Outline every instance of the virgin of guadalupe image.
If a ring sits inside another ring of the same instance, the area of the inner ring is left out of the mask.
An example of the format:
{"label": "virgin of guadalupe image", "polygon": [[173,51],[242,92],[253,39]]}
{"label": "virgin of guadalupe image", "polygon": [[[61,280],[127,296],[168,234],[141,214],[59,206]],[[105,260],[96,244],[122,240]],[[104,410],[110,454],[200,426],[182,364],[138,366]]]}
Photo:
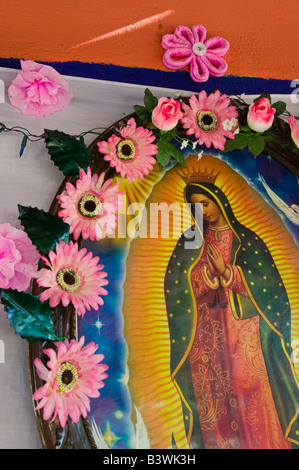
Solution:
{"label": "virgin of guadalupe image", "polygon": [[[298,384],[291,361],[291,316],[288,296],[283,281],[267,246],[259,236],[237,221],[226,195],[215,184],[217,176],[212,172],[181,174],[185,181],[184,198],[191,206],[192,214],[203,218],[203,228],[201,234],[201,245],[194,254],[187,248],[190,241],[191,234],[201,230],[196,223],[180,237],[168,264],[165,277],[165,295],[171,341],[171,376],[181,396],[183,413],[190,418],[185,421],[188,440],[192,448],[215,448],[224,443],[226,448],[285,449],[295,447],[298,442]],[[184,313],[192,302],[194,317]],[[183,343],[175,338],[183,335],[186,339]]]}
{"label": "virgin of guadalupe image", "polygon": [[[299,279],[299,250],[292,235],[286,228],[281,218],[266,202],[263,197],[226,163],[206,154],[198,163],[193,155],[186,159],[187,169],[171,168],[155,186],[146,204],[165,202],[168,207],[175,201],[190,210],[188,219],[175,237],[136,239],[132,241],[126,267],[125,295],[123,307],[125,322],[124,332],[129,350],[129,386],[132,399],[142,415],[153,448],[200,449],[290,449],[299,447],[299,416],[298,371],[293,361],[292,341],[298,337],[299,313],[298,283]],[[179,215],[173,215],[173,224],[180,225]]]}

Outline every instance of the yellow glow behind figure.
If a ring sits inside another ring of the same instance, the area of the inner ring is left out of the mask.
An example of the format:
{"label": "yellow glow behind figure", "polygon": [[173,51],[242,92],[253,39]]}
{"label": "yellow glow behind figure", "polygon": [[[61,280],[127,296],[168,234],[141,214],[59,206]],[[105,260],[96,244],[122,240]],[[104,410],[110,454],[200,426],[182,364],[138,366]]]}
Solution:
{"label": "yellow glow behind figure", "polygon": [[[125,338],[128,344],[130,377],[129,386],[133,401],[141,412],[146,425],[153,448],[171,448],[173,434],[178,448],[188,448],[184,427],[184,419],[188,418],[182,415],[180,397],[170,375],[170,341],[164,294],[164,280],[167,264],[179,237],[172,237],[170,229],[170,236],[166,238],[137,238],[131,242],[130,250],[127,261],[127,274],[124,286],[124,300],[123,309]],[[290,301],[292,316],[292,339],[299,338],[299,299],[297,295],[299,282],[299,251],[292,237],[277,214],[247,182],[244,178],[232,170],[226,163],[212,156],[204,156],[197,163],[197,156],[191,156],[185,161],[189,170],[199,171],[199,167],[218,174],[216,184],[226,195],[236,218],[239,222],[255,232],[267,245],[283,280]],[[147,209],[151,203],[165,203],[169,205],[177,202],[183,207],[185,201],[183,191],[186,184],[178,173],[182,170],[178,165],[166,173],[161,181],[157,182],[147,202]],[[188,210],[184,208],[186,217],[178,219],[178,215],[173,215],[172,226],[180,224],[180,234],[190,227],[190,219],[187,215]],[[298,377],[298,363],[296,371]]]}

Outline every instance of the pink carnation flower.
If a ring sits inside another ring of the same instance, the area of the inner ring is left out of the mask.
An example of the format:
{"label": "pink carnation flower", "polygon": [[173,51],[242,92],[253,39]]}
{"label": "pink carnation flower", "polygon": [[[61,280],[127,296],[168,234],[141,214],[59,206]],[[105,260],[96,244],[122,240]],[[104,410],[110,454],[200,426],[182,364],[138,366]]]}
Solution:
{"label": "pink carnation flower", "polygon": [[20,292],[27,290],[33,275],[36,270],[36,265],[39,259],[39,253],[32,243],[28,236],[24,231],[14,228],[9,223],[0,224],[0,288],[7,289],[9,288],[14,289]]}
{"label": "pink carnation flower", "polygon": [[[215,93],[211,93],[208,97],[205,91],[201,91],[198,96],[192,95],[189,100],[190,106],[183,103],[182,105],[184,112],[181,122],[182,126],[187,129],[186,134],[188,135],[195,134],[199,145],[205,144],[209,149],[212,144],[217,149],[223,150],[226,142],[226,138],[235,139],[234,130],[222,125],[227,119],[238,118],[238,113],[236,107],[230,105],[231,102],[227,95],[219,93],[218,89]],[[234,121],[236,127],[238,121]]]}
{"label": "pink carnation flower", "polygon": [[89,343],[84,346],[85,338],[81,337],[78,343],[74,340],[54,343],[58,352],[51,348],[43,350],[44,354],[48,356],[47,368],[40,359],[36,358],[34,362],[38,376],[46,383],[33,394],[33,400],[41,400],[36,407],[36,410],[43,408],[43,417],[45,421],[52,417],[52,423],[58,415],[61,426],[64,427],[69,416],[73,422],[77,423],[81,415],[85,418],[90,410],[90,401],[89,397],[96,398],[100,396],[99,389],[104,387],[103,380],[107,378],[105,371],[109,368],[105,365],[100,363],[104,357],[102,354],[95,354],[97,347],[94,342]]}
{"label": "pink carnation flower", "polygon": [[204,82],[208,80],[210,74],[216,77],[222,76],[227,70],[227,63],[222,57],[229,50],[229,41],[218,36],[206,39],[207,31],[205,27],[201,25],[194,25],[191,30],[185,26],[179,25],[175,30],[174,34],[167,34],[163,36],[161,45],[166,51],[163,56],[163,62],[166,67],[173,70],[177,70],[190,65],[190,74],[192,79],[197,82]]}
{"label": "pink carnation flower", "polygon": [[93,257],[91,252],[87,252],[86,248],[79,249],[77,243],[70,242],[68,245],[61,241],[56,247],[56,254],[53,250],[48,254],[49,259],[42,257],[48,267],[42,269],[35,274],[39,285],[46,288],[39,296],[41,301],[49,300],[50,307],[55,307],[61,302],[64,307],[72,303],[76,310],[78,315],[84,315],[87,310],[93,309],[98,310],[98,305],[104,305],[101,295],[107,295],[107,291],[102,287],[108,284],[108,279],[104,279],[108,274],[102,271],[104,266],[98,264],[99,257]]}
{"label": "pink carnation flower", "polygon": [[111,167],[115,167],[115,169],[122,177],[126,176],[128,180],[133,182],[137,179],[142,180],[144,175],[147,175],[157,160],[152,156],[158,153],[158,149],[157,145],[152,143],[155,139],[151,131],[142,127],[137,127],[134,118],[130,118],[126,126],[120,129],[120,136],[113,135],[106,141],[102,141],[97,143],[99,151],[105,155],[104,160],[109,161]]}
{"label": "pink carnation flower", "polygon": [[291,135],[292,139],[298,149],[299,147],[299,125],[297,121],[294,116],[295,115],[291,115],[288,120],[288,122],[290,126],[291,131]]}
{"label": "pink carnation flower", "polygon": [[38,117],[45,117],[50,115],[56,111],[60,111],[66,108],[73,96],[66,79],[59,74],[55,69],[50,66],[39,64],[33,61],[25,61],[21,60],[21,66],[22,70],[13,81],[8,90],[8,95],[12,105],[22,110],[23,114]]}
{"label": "pink carnation flower", "polygon": [[64,222],[70,224],[70,233],[72,233],[76,241],[82,233],[83,239],[99,240],[102,239],[105,233],[112,234],[114,229],[117,228],[117,217],[116,213],[123,201],[119,197],[124,194],[118,190],[118,183],[111,184],[112,179],[108,179],[104,183],[105,173],[102,173],[99,177],[97,174],[91,175],[91,170],[89,167],[86,174],[82,168],[80,171],[80,177],[76,182],[76,188],[70,183],[66,183],[66,190],[58,197],[62,210],[57,214],[62,218]]}

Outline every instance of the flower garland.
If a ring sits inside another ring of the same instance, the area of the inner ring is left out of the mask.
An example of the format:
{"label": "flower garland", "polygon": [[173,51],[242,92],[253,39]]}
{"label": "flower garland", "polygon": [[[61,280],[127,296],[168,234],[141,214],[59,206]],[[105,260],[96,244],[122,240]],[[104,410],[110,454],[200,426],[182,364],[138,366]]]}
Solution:
{"label": "flower garland", "polygon": [[[121,123],[113,129],[112,134],[107,142],[103,141],[98,143],[99,151],[110,164],[121,176],[133,181],[141,179],[152,170],[156,162],[166,167],[172,157],[184,166],[184,158],[181,150],[187,146],[194,150],[201,145],[218,149],[225,152],[247,147],[254,157],[261,154],[265,148],[267,141],[279,141],[283,147],[287,147],[293,152],[298,153],[299,143],[299,126],[298,119],[287,111],[285,102],[279,101],[272,103],[270,95],[263,93],[251,104],[245,103],[244,96],[229,97],[217,90],[208,94],[203,90],[197,96],[193,95],[188,98],[179,97],[175,100],[164,97],[159,99],[154,96],[149,89],[145,89],[144,106],[138,105],[134,106],[136,117]],[[103,128],[94,128],[75,136],[70,136],[61,132],[47,130],[41,135],[35,135],[23,127],[17,126],[10,128],[0,122],[0,132],[17,132],[23,134],[20,153],[22,155],[28,140],[34,142],[40,140],[52,140],[50,145],[62,150],[62,154],[69,143],[64,139],[70,139],[73,145],[77,139],[77,144],[85,149],[84,160],[88,155],[89,151],[85,148],[84,136],[88,134],[101,135]],[[282,117],[288,118],[290,136],[277,136],[277,125]],[[189,136],[194,135],[195,139],[182,138],[182,134]],[[172,144],[173,140],[180,144],[180,150]],[[68,174],[73,174],[75,169],[69,169]],[[82,156],[79,151],[78,158]]]}
{"label": "flower garland", "polygon": [[[83,316],[91,309],[97,310],[105,304],[103,299],[109,292],[109,281],[100,260],[78,244],[81,239],[99,240],[117,228],[117,215],[120,208],[120,195],[119,186],[103,172],[99,175],[91,173],[91,151],[85,147],[84,137],[88,132],[98,134],[96,128],[76,136],[71,136],[60,131],[45,130],[42,136],[33,135],[27,130],[17,126],[10,129],[0,122],[0,132],[16,131],[23,134],[21,152],[25,147],[27,140],[34,141],[44,139],[49,155],[65,176],[75,176],[75,185],[68,182],[58,198],[60,208],[57,215],[30,207],[19,206],[19,217],[24,230],[18,230],[8,224],[0,224],[0,298],[12,326],[20,336],[30,342],[51,341],[54,347],[43,351],[49,358],[47,366],[38,358],[35,362],[37,374],[46,383],[34,393],[33,398],[39,401],[37,409],[44,408],[44,420],[59,418],[60,426],[65,427],[68,416],[75,423],[89,411],[89,397],[99,396],[99,389],[103,387],[107,366],[102,363],[103,355],[94,355],[96,347],[92,342],[84,346],[85,338],[81,338],[77,341],[57,337],[53,321],[53,310],[58,306],[75,309],[76,314]],[[224,152],[247,147],[254,157],[261,154],[269,141],[298,154],[299,145],[299,125],[295,117],[286,111],[286,103],[279,101],[272,104],[270,95],[263,94],[250,105],[241,97],[231,98],[217,90],[208,94],[204,91],[186,98],[171,99],[164,97],[158,99],[146,88],[143,106],[135,105],[135,116],[111,129],[109,137],[97,143],[98,154],[117,175],[130,181],[142,180],[156,165],[167,166],[171,159],[185,167],[183,148],[188,147],[197,151],[199,158],[203,151],[199,146],[212,147]],[[281,115],[288,118],[289,133],[282,133],[277,136],[276,128],[282,120]]]}

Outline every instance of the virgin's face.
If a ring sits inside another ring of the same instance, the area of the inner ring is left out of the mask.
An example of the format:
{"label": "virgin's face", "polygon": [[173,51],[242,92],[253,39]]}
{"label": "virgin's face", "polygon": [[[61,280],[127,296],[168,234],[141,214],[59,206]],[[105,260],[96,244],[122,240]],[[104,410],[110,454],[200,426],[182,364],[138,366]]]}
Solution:
{"label": "virgin's face", "polygon": [[224,226],[226,223],[225,219],[222,214],[216,203],[203,194],[192,194],[190,200],[191,204],[197,204],[195,207],[200,216],[212,226]]}

